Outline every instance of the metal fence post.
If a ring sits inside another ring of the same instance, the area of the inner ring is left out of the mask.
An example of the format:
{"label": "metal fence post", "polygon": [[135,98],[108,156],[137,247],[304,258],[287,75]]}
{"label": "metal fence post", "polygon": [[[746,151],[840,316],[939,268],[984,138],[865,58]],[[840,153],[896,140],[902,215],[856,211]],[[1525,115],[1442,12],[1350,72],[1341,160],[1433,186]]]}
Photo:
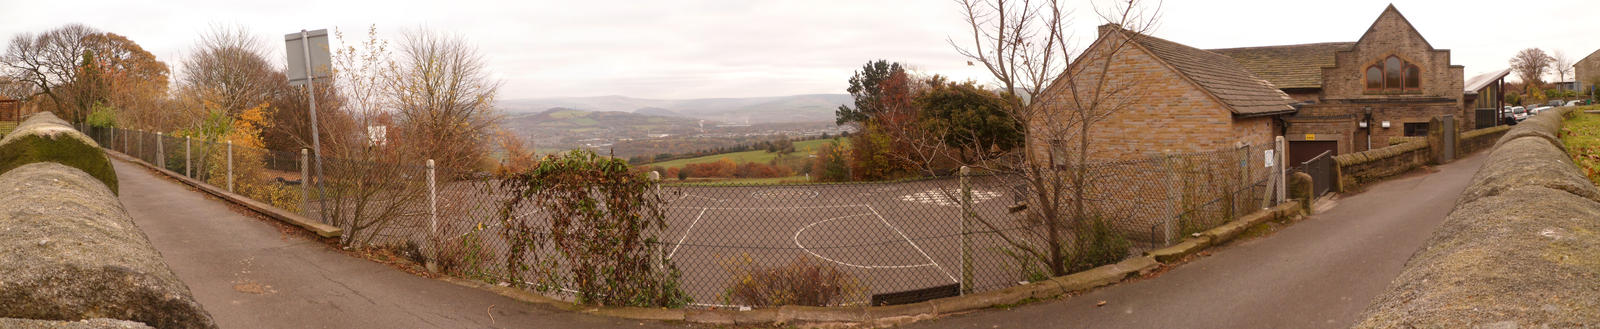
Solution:
{"label": "metal fence post", "polygon": [[233,158],[233,146],[230,139],[227,144],[227,189],[230,193],[234,192]]}
{"label": "metal fence post", "polygon": [[157,132],[156,145],[156,154],[155,159],[156,165],[160,168],[165,169],[164,153],[162,140],[163,138],[163,132]]}
{"label": "metal fence post", "polygon": [[1277,173],[1276,195],[1274,204],[1280,204],[1284,202],[1286,198],[1286,193],[1287,169],[1288,163],[1286,162],[1287,158],[1285,151],[1285,140],[1283,136],[1277,136],[1275,139],[1275,149],[1277,165]]}
{"label": "metal fence post", "polygon": [[660,193],[660,189],[661,175],[659,171],[650,171],[648,175],[649,180],[653,185],[655,191],[658,195]]}
{"label": "metal fence post", "polygon": [[434,159],[428,159],[426,162],[426,173],[428,188],[428,195],[430,222],[430,232],[437,237],[437,202],[436,179],[436,168]]}
{"label": "metal fence post", "polygon": [[302,148],[301,153],[300,165],[301,169],[301,190],[302,200],[301,199],[302,212],[309,217],[309,199],[308,186],[310,183],[310,179],[308,167],[308,163],[309,153],[308,149]]}
{"label": "metal fence post", "polygon": [[186,135],[185,140],[185,175],[188,177],[194,177],[192,167],[191,144],[192,139]]}
{"label": "metal fence post", "polygon": [[960,293],[964,295],[971,292],[973,285],[973,269],[972,256],[970,249],[972,244],[969,225],[972,217],[972,189],[970,179],[970,167],[962,166],[959,171],[960,175],[959,181],[960,185],[962,215],[961,220],[961,248],[960,252],[962,265],[961,272]]}
{"label": "metal fence post", "polygon": [[427,256],[424,265],[428,271],[436,273],[439,271],[436,259],[439,249],[438,245],[441,239],[437,228],[438,222],[436,175],[436,165],[434,159],[428,159],[425,166],[428,192],[428,209],[430,229],[430,233],[427,240],[427,248],[424,252]]}

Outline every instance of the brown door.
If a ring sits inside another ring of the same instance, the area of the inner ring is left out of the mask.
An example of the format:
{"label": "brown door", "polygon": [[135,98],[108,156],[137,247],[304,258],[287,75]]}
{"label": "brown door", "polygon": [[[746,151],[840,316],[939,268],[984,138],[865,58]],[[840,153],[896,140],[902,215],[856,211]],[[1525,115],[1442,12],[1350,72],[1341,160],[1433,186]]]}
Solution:
{"label": "brown door", "polygon": [[1287,165],[1292,168],[1300,166],[1305,162],[1325,152],[1330,152],[1337,154],[1337,141],[1291,141],[1288,146],[1289,150],[1288,163]]}

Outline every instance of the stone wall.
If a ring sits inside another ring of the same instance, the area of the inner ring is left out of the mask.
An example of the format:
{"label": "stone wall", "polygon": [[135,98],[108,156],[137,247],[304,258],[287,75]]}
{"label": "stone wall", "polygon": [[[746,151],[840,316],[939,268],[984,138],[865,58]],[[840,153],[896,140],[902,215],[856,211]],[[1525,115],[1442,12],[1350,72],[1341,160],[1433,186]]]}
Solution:
{"label": "stone wall", "polygon": [[[1343,192],[1355,190],[1361,186],[1379,181],[1385,178],[1401,174],[1431,163],[1436,163],[1439,156],[1430,144],[1437,144],[1426,137],[1397,137],[1401,143],[1367,151],[1337,155],[1333,158],[1337,164],[1339,180],[1334,190]],[[1508,131],[1508,126],[1499,126],[1465,132],[1457,136],[1456,159],[1465,157],[1471,153],[1491,147],[1497,139]]]}
{"label": "stone wall", "polygon": [[1511,126],[1494,126],[1496,127],[1483,128],[1465,132],[1460,135],[1457,144],[1457,150],[1458,158],[1459,156],[1491,148],[1505,133],[1511,129]]}
{"label": "stone wall", "polygon": [[[1600,286],[1594,283],[1600,275],[1600,190],[1575,166],[1558,137],[1564,116],[1540,115],[1506,131],[1442,225],[1411,259],[1386,292],[1370,303],[1355,328],[1582,328],[1600,323]],[[1570,108],[1556,110],[1565,114]]]}
{"label": "stone wall", "polygon": [[[131,219],[105,180],[77,167],[61,163],[108,163],[103,152],[96,147],[96,152],[72,154],[77,158],[63,160],[52,157],[34,157],[31,162],[19,163],[26,158],[14,157],[0,177],[0,230],[0,284],[0,318],[65,321],[51,325],[73,327],[109,323],[108,327],[119,327],[121,322],[92,321],[80,323],[75,321],[97,319],[136,321],[159,328],[215,328],[212,318],[193,298],[188,289],[168,268],[159,254]],[[89,140],[72,129],[60,130],[48,123],[38,123],[31,136],[49,136],[37,143],[0,143],[5,152],[16,152],[19,144],[34,147],[56,147],[62,145],[51,141]],[[26,324],[7,319],[6,327]],[[30,118],[28,122],[45,121],[40,114]],[[23,150],[23,154],[50,154]]]}
{"label": "stone wall", "polygon": [[1379,181],[1385,178],[1401,174],[1428,164],[1433,157],[1427,140],[1419,140],[1408,143],[1360,152],[1335,155],[1335,159],[1339,179],[1334,189],[1340,192],[1353,191],[1364,185]]}

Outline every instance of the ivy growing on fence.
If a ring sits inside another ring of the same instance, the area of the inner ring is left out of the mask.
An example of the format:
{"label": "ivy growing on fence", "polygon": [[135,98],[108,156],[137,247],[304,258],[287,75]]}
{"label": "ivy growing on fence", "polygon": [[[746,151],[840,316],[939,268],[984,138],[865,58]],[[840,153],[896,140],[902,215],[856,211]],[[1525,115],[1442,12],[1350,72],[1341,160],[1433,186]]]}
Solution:
{"label": "ivy growing on fence", "polygon": [[[678,307],[688,304],[689,298],[679,285],[680,271],[669,262],[656,237],[665,229],[666,202],[651,179],[630,169],[625,160],[600,156],[592,152],[575,150],[569,153],[546,156],[531,170],[507,175],[500,185],[501,190],[511,195],[498,212],[503,236],[510,246],[506,261],[507,281],[519,286],[529,286],[541,292],[570,289],[579,303],[621,306],[655,306]],[[528,205],[537,207],[537,216],[519,216],[519,208]]]}

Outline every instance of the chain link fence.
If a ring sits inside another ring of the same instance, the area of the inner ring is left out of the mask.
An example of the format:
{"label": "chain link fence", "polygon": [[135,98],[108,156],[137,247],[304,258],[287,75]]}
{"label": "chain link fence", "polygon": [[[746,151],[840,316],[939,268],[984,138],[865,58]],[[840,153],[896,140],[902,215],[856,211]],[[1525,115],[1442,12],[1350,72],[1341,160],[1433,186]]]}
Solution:
{"label": "chain link fence", "polygon": [[[1057,258],[1071,272],[1120,260],[1180,242],[1183,238],[1273,205],[1277,168],[1265,163],[1270,144],[1198,153],[1162,155],[1046,171],[1053,174],[1086,172],[1083,187],[1060,188],[1063,177],[1005,173],[982,173],[887,182],[767,185],[662,183],[657,191],[667,202],[666,228],[652,241],[681,272],[679,285],[692,299],[692,307],[754,307],[793,303],[824,306],[890,304],[947,295],[995,290],[1051,277]],[[361,159],[324,158],[322,184],[304,184],[310,161],[304,153],[281,152],[137,131],[84,127],[103,146],[187,176],[343,228],[345,245],[382,247],[459,277],[500,284],[508,278],[529,278],[528,268],[510,264],[533,264],[550,255],[525,254],[517,263],[507,258],[514,254],[505,224],[549,229],[542,210],[530,205],[503,208],[512,197],[496,179],[480,173],[437,170],[427,160],[400,164],[384,154],[364,154]],[[572,291],[554,287],[545,294],[570,299]],[[513,220],[500,221],[502,211]],[[1041,202],[1051,195],[1059,202]]]}

